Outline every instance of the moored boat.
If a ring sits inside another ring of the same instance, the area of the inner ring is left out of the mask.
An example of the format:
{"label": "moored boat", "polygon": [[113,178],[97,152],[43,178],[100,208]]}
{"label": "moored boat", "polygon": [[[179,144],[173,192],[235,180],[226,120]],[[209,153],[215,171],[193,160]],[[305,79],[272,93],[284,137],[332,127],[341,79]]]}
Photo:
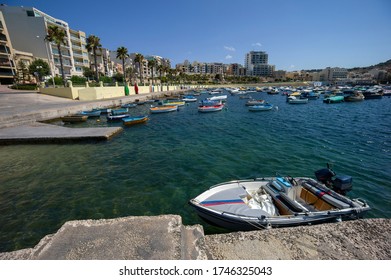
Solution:
{"label": "moored boat", "polygon": [[358,91],[356,91],[354,92],[344,96],[344,101],[348,102],[352,102],[363,101],[365,99],[364,95],[360,92]]}
{"label": "moored boat", "polygon": [[191,95],[185,95],[184,97],[183,95],[182,101],[187,102],[196,102],[197,100],[197,99],[195,96]]}
{"label": "moored boat", "polygon": [[101,114],[101,110],[93,110],[89,111],[82,111],[78,114],[90,117],[99,117]]}
{"label": "moored boat", "polygon": [[307,104],[308,102],[308,98],[297,98],[294,96],[290,96],[287,98],[287,102],[290,104]]}
{"label": "moored boat", "polygon": [[169,112],[178,111],[178,106],[174,105],[176,106],[170,106],[166,105],[168,106],[155,106],[150,108],[150,112],[153,113],[164,113]]}
{"label": "moored boat", "polygon": [[107,121],[119,121],[123,119],[124,118],[129,117],[129,114],[124,113],[122,114],[110,114],[110,112],[107,116]]}
{"label": "moored boat", "polygon": [[260,105],[265,103],[265,100],[259,99],[260,100],[251,99],[253,100],[248,100],[245,105],[247,106]]}
{"label": "moored boat", "polygon": [[278,227],[296,226],[339,221],[343,219],[352,219],[361,218],[365,212],[370,211],[370,206],[360,198],[351,199],[344,195],[352,188],[352,180],[350,176],[336,176],[332,169],[328,168],[319,170],[315,173],[317,180],[305,177],[282,177],[282,176],[225,182],[213,186],[188,202],[196,211],[199,216],[214,225],[234,230],[251,230]]}
{"label": "moored boat", "polygon": [[144,115],[146,116],[130,116],[122,119],[124,125],[129,126],[141,123],[143,123],[149,120],[148,116]]}
{"label": "moored boat", "polygon": [[323,100],[324,103],[329,103],[327,104],[335,103],[339,103],[344,101],[344,96],[342,95],[332,95],[325,97]]}
{"label": "moored boat", "polygon": [[221,111],[223,109],[224,105],[222,104],[218,104],[214,105],[201,105],[198,107],[198,111],[201,112],[205,113],[208,112],[214,112]]}
{"label": "moored boat", "polygon": [[273,109],[273,105],[271,104],[265,103],[267,104],[253,105],[248,107],[249,109],[249,111],[269,111]]}
{"label": "moored boat", "polygon": [[83,115],[69,115],[71,116],[67,116],[61,117],[61,121],[70,123],[74,123],[83,122],[87,121],[88,117],[89,116]]}

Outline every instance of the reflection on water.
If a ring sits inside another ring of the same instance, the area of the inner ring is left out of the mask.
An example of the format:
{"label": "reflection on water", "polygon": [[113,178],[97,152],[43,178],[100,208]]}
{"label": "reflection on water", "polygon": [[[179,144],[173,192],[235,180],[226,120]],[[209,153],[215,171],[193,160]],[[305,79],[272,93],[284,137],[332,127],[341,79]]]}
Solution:
{"label": "reflection on water", "polygon": [[[183,107],[179,111],[165,114],[151,115],[149,123],[126,128],[122,134],[110,141],[98,143],[62,145],[21,145],[0,147],[0,251],[8,251],[35,246],[44,235],[54,233],[67,220],[112,218],[133,215],[147,215],[176,214],[181,215],[185,224],[203,223],[206,233],[224,231],[208,225],[198,218],[186,202],[214,184],[233,179],[273,175],[277,172],[294,176],[313,176],[313,171],[325,167],[326,162],[333,162],[336,173],[353,175],[353,190],[349,196],[365,198],[373,209],[367,217],[391,217],[391,126],[391,99],[371,100],[358,103],[323,104],[321,100],[312,101],[306,105],[292,105],[285,103],[285,97],[258,93],[254,97],[262,98],[279,107],[279,111],[259,112],[249,112],[244,102],[236,96],[229,96],[227,110],[206,114],[198,114],[195,102]],[[76,126],[120,126],[121,123],[106,124],[105,116]],[[137,115],[148,112],[148,104],[135,108],[132,114]]]}

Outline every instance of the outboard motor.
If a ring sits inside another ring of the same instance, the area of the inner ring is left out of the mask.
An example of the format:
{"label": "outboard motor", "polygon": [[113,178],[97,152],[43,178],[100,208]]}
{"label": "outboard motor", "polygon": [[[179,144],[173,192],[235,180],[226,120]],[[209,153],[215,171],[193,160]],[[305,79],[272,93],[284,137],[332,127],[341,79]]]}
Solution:
{"label": "outboard motor", "polygon": [[318,170],[319,171],[315,171],[315,175],[318,181],[322,183],[336,192],[345,196],[348,191],[352,190],[352,178],[351,176],[343,175],[336,176],[336,173],[330,168],[329,164],[327,164],[327,168]]}
{"label": "outboard motor", "polygon": [[333,190],[338,193],[344,195],[349,191],[352,190],[352,177],[347,175],[338,175],[340,176],[336,176],[336,178],[332,181],[333,185]]}

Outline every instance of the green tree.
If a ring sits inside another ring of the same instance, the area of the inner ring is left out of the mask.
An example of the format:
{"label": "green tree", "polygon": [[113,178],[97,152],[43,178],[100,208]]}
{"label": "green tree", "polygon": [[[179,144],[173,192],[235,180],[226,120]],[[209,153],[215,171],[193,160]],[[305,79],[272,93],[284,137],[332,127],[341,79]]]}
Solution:
{"label": "green tree", "polygon": [[144,60],[144,56],[142,54],[138,53],[137,53],[135,57],[135,62],[138,63],[139,67],[140,79],[140,83],[143,83],[142,66],[142,64]]}
{"label": "green tree", "polygon": [[17,75],[16,77],[17,83],[25,83],[26,81],[30,81],[29,70],[26,64],[21,60],[17,63]]}
{"label": "green tree", "polygon": [[101,48],[102,46],[100,42],[100,38],[94,35],[90,35],[87,39],[86,41],[87,43],[86,48],[87,46],[88,51],[92,51],[93,53],[94,58],[95,74],[96,81],[99,81],[99,75],[97,61],[97,50]]}
{"label": "green tree", "polygon": [[50,73],[50,71],[48,63],[41,59],[36,59],[30,64],[29,69],[29,73],[38,77],[38,82],[41,82],[43,77],[49,75]]}
{"label": "green tree", "polygon": [[83,67],[83,76],[87,78],[88,79],[93,79],[94,77],[94,73],[91,69],[87,67]]}
{"label": "green tree", "polygon": [[65,87],[65,75],[63,65],[63,59],[61,49],[61,45],[66,45],[66,41],[65,40],[66,35],[65,30],[57,26],[52,25],[48,27],[48,33],[45,38],[47,41],[55,43],[56,46],[58,51],[60,63],[62,78]]}
{"label": "green tree", "polygon": [[122,61],[124,81],[126,82],[126,75],[125,62],[126,58],[128,58],[129,57],[128,50],[126,47],[121,47],[117,48],[117,53],[116,57],[117,59],[121,59]]}

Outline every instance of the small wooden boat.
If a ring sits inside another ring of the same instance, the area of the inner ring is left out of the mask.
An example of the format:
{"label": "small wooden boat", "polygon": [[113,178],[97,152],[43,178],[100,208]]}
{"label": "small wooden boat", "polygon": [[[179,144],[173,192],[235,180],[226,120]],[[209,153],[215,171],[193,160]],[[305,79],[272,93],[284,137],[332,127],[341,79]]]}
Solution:
{"label": "small wooden boat", "polygon": [[133,103],[129,103],[121,105],[122,108],[133,108],[137,106],[137,104]]}
{"label": "small wooden boat", "polygon": [[71,116],[67,116],[61,117],[61,121],[63,122],[74,123],[83,122],[87,121],[88,117],[89,116],[83,115],[69,115]]}
{"label": "small wooden boat", "polygon": [[362,101],[366,98],[365,97],[362,93],[357,91],[357,92],[352,93],[345,96],[344,97],[344,101],[349,102],[353,102]]}
{"label": "small wooden boat", "polygon": [[159,102],[159,105],[162,106],[183,106],[185,105],[185,101],[176,99],[166,99],[168,100],[163,100]]}
{"label": "small wooden boat", "polygon": [[150,112],[154,114],[155,113],[164,113],[169,112],[178,111],[178,106],[174,105],[176,106],[170,106],[166,105],[168,106],[158,106],[152,107],[150,108]]}
{"label": "small wooden boat", "polygon": [[225,101],[227,99],[227,95],[218,95],[220,96],[215,96],[208,98],[209,100],[214,101],[220,101],[218,100]]}
{"label": "small wooden boat", "polygon": [[294,96],[289,96],[287,100],[288,103],[291,104],[307,104],[308,102],[308,98],[297,98]]}
{"label": "small wooden boat", "polygon": [[208,112],[214,112],[221,111],[223,109],[224,105],[223,104],[220,104],[216,105],[201,105],[198,107],[198,111],[201,112],[205,113]]}
{"label": "small wooden boat", "polygon": [[107,121],[119,121],[123,119],[124,118],[129,117],[129,114],[108,114],[107,117]]}
{"label": "small wooden boat", "polygon": [[260,105],[265,103],[265,100],[259,99],[261,100],[257,100],[251,99],[253,100],[248,100],[245,105],[247,106]]}
{"label": "small wooden boat", "polygon": [[255,111],[253,112],[260,111],[269,111],[273,109],[273,105],[271,104],[266,103],[266,104],[257,105],[249,106],[249,111]]}
{"label": "small wooden boat", "polygon": [[78,114],[90,117],[99,117],[101,114],[101,110],[93,110],[89,111],[82,111]]}
{"label": "small wooden boat", "polygon": [[149,120],[148,116],[130,116],[122,119],[124,125],[129,126],[141,123],[143,123]]}
{"label": "small wooden boat", "polygon": [[197,100],[197,98],[195,96],[191,95],[185,95],[187,96],[183,96],[182,101],[187,102],[196,102]]}
{"label": "small wooden boat", "polygon": [[344,96],[342,95],[338,95],[332,96],[333,95],[326,97],[323,99],[323,102],[328,104],[335,103],[340,103],[344,101]]}
{"label": "small wooden boat", "polygon": [[113,109],[108,113],[111,115],[121,115],[125,114],[129,111],[128,108],[123,108],[119,109]]}
{"label": "small wooden boat", "polygon": [[296,226],[339,221],[343,219],[352,219],[361,218],[365,212],[370,211],[370,207],[362,198],[351,199],[345,196],[347,191],[352,189],[352,178],[346,175],[333,178],[335,174],[330,168],[319,170],[315,173],[317,180],[305,177],[282,177],[282,176],[225,182],[213,186],[188,202],[196,211],[198,215],[211,224],[234,230],[252,230],[279,227]]}

